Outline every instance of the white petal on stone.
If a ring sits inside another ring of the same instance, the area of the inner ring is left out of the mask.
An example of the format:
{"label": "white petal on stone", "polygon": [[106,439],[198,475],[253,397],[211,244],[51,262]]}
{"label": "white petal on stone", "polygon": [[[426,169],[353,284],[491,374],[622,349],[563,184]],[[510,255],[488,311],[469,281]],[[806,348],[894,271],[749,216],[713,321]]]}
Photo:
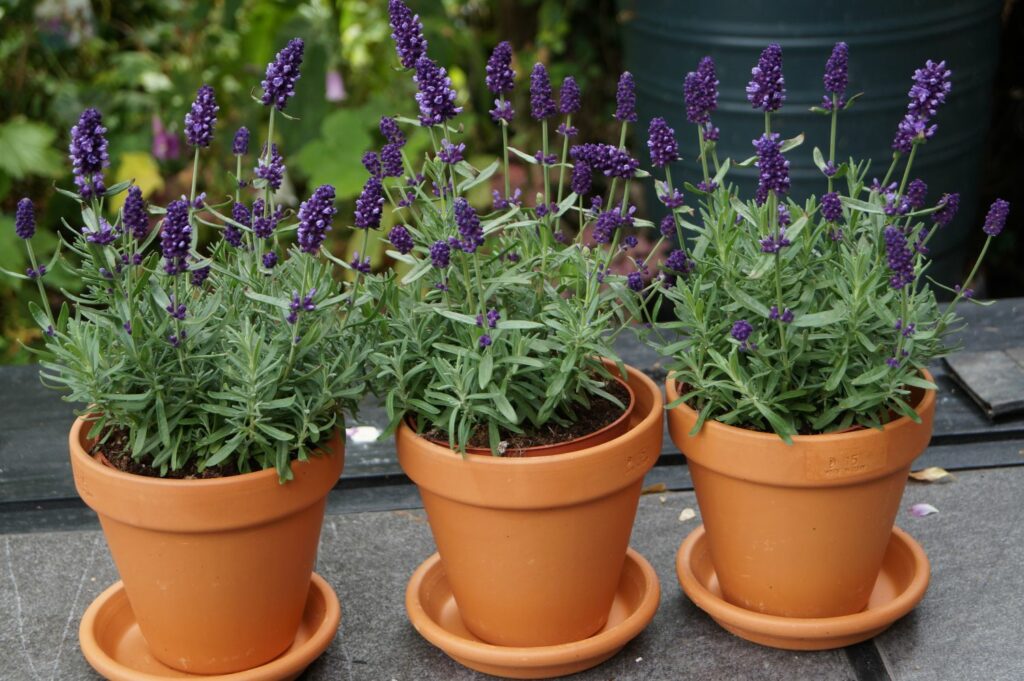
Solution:
{"label": "white petal on stone", "polygon": [[376,441],[381,432],[378,428],[371,426],[355,426],[346,429],[346,435],[349,442],[356,444],[362,444]]}
{"label": "white petal on stone", "polygon": [[688,507],[682,510],[679,516],[679,522],[685,522],[693,519],[696,517],[696,513],[693,509]]}
{"label": "white petal on stone", "polygon": [[918,503],[910,507],[910,513],[915,517],[923,517],[940,512],[937,508],[930,504],[926,503]]}

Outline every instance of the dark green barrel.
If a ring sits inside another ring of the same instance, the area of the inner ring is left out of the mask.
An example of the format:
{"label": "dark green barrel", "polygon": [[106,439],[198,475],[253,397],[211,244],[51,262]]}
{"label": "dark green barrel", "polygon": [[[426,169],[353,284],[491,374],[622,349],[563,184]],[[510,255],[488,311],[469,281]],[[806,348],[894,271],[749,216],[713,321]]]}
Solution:
{"label": "dark green barrel", "polygon": [[[946,61],[953,74],[953,90],[935,120],[939,126],[936,137],[919,150],[911,174],[928,182],[930,202],[945,192],[961,192],[961,206],[957,220],[931,241],[932,276],[949,284],[958,282],[966,254],[963,249],[968,229],[973,229],[983,148],[990,119],[991,94],[998,53],[1000,0],[863,0],[856,2],[793,0],[719,0],[715,2],[673,2],[669,0],[618,0],[623,23],[627,66],[636,78],[640,121],[634,132],[634,147],[644,158],[647,124],[652,117],[663,115],[676,130],[685,160],[673,169],[673,180],[700,181],[699,163],[695,161],[697,142],[695,128],[686,122],[682,81],[705,54],[715,59],[722,94],[713,121],[721,130],[719,158],[745,159],[753,154],[752,140],[763,131],[763,116],[746,102],[745,87],[762,48],[771,41],[783,46],[787,100],[772,126],[786,138],[805,132],[806,144],[790,153],[794,200],[824,193],[825,180],[813,163],[810,152],[817,145],[828,157],[828,118],[808,111],[810,106],[820,104],[823,93],[822,74],[834,43],[841,40],[850,44],[850,93],[866,93],[840,119],[836,158],[874,159],[872,174],[882,178],[892,158],[890,144],[897,125],[906,108],[913,71],[929,59]],[[749,167],[729,174],[749,192],[757,170]]]}

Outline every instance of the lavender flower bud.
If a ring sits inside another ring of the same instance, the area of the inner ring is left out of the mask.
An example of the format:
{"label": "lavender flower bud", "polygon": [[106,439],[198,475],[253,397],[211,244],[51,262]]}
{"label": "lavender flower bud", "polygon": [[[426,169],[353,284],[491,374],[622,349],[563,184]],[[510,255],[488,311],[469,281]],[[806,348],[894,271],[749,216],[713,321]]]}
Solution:
{"label": "lavender flower bud", "polygon": [[450,261],[450,248],[447,242],[439,240],[432,245],[429,250],[432,264],[435,268],[441,269],[448,268]]}
{"label": "lavender flower bud", "polygon": [[357,199],[354,213],[355,227],[363,229],[379,229],[384,202],[383,185],[379,178],[371,177],[366,182],[360,195]]}
{"label": "lavender flower bud", "polygon": [[614,115],[615,119],[621,122],[637,122],[635,84],[633,75],[628,71],[621,74],[618,82],[616,96],[616,110]]}
{"label": "lavender flower bud", "polygon": [[627,285],[629,289],[635,292],[639,292],[643,290],[645,285],[643,275],[643,273],[639,271],[634,271],[627,274]]}
{"label": "lavender flower bud", "polygon": [[457,94],[452,87],[450,78],[446,70],[424,55],[416,63],[416,72],[414,80],[419,88],[415,98],[419,106],[420,112],[419,120],[423,126],[438,125],[458,115],[463,108],[455,105]]}
{"label": "lavender flower bud", "polygon": [[273,213],[265,216],[265,204],[262,199],[258,199],[253,203],[252,218],[252,229],[255,236],[262,239],[268,239],[273,236],[273,232],[277,225],[283,215],[282,207],[278,206]]}
{"label": "lavender flower bud", "polygon": [[655,167],[663,167],[678,160],[678,144],[674,135],[674,131],[662,117],[656,117],[649,123],[649,138],[647,143],[652,163]]}
{"label": "lavender flower bud", "polygon": [[358,251],[355,251],[353,259],[350,263],[350,266],[356,271],[362,274],[370,274],[372,270],[371,260],[369,256],[367,256],[361,259]]}
{"label": "lavender flower bud", "polygon": [[767,199],[769,191],[774,191],[778,197],[789,192],[790,187],[789,162],[782,156],[780,137],[778,133],[766,133],[752,143],[756,148],[758,160],[755,165],[759,170],[759,182],[755,197],[758,205],[763,205]]}
{"label": "lavender flower bud", "polygon": [[331,222],[338,209],[334,208],[335,190],[333,186],[325,184],[319,186],[307,200],[301,204],[298,213],[299,224],[297,230],[297,239],[300,250],[311,255],[317,254],[326,237],[326,233],[331,230]]}
{"label": "lavender flower bud", "polygon": [[[706,56],[700,61],[696,71],[688,73],[684,80],[684,97],[686,106],[687,120],[691,123],[704,126],[710,126],[710,114],[717,109],[719,82],[716,75],[714,61],[710,56]],[[706,134],[707,139],[712,139]]]}
{"label": "lavender flower bud", "polygon": [[239,156],[247,154],[248,150],[250,134],[248,128],[242,125],[237,131],[233,140],[233,154]]}
{"label": "lavender flower bud", "polygon": [[488,347],[492,344],[492,340],[491,336],[487,334],[483,334],[479,339],[478,344],[481,349]]}
{"label": "lavender flower bud", "polygon": [[[241,229],[231,224],[226,224],[224,228],[223,235],[224,239],[233,247],[238,248],[242,246],[242,242],[243,234]],[[243,203],[235,202],[232,207],[232,219],[237,222],[243,225],[251,226],[251,216],[247,207]]]}
{"label": "lavender flower bud", "polygon": [[108,143],[105,137],[106,129],[102,124],[102,115],[94,108],[87,108],[81,115],[77,123],[71,130],[71,141],[69,147],[69,156],[72,163],[76,186],[82,199],[87,200],[102,195],[106,190],[102,170],[109,165]]}
{"label": "lavender flower bud", "polygon": [[559,97],[559,112],[564,115],[572,115],[578,112],[581,107],[581,91],[575,79],[571,76],[566,76],[563,80]]}
{"label": "lavender flower bud", "polygon": [[17,236],[24,240],[28,240],[34,235],[36,228],[36,220],[34,206],[31,200],[27,197],[19,200],[17,204],[15,218],[15,231]]}
{"label": "lavender flower bud", "polygon": [[187,201],[179,199],[170,203],[167,207],[160,234],[162,254],[165,260],[164,269],[166,273],[173,276],[187,270],[186,260],[191,244],[192,228],[189,222],[189,209]]}
{"label": "lavender flower bud", "polygon": [[531,116],[536,120],[543,120],[555,116],[557,109],[552,94],[552,88],[546,67],[540,63],[536,63],[533,68],[530,79],[530,90]]}
{"label": "lavender flower bud", "polygon": [[455,200],[454,209],[455,220],[462,239],[458,246],[463,252],[473,253],[485,242],[479,218],[466,199],[461,197]]}
{"label": "lavender flower bud", "polygon": [[194,269],[191,272],[190,282],[193,286],[200,287],[205,283],[211,271],[211,266],[206,266]]}
{"label": "lavender flower bud", "polygon": [[746,319],[742,319],[735,322],[732,327],[730,333],[733,338],[741,343],[741,349],[746,349],[748,346],[748,341],[753,331],[753,327]]}
{"label": "lavender flower bud", "polygon": [[676,234],[676,224],[674,215],[670,213],[663,217],[659,225],[659,230],[662,236],[668,239],[673,238]]}
{"label": "lavender flower bud", "polygon": [[110,245],[115,241],[117,234],[112,225],[104,218],[100,217],[98,220],[98,229],[94,230],[87,229],[83,229],[83,233],[89,243],[93,243],[102,246]]}
{"label": "lavender flower bud", "polygon": [[915,210],[924,207],[927,199],[927,185],[922,179],[915,179],[908,184],[906,192],[906,198],[910,207]]}
{"label": "lavender flower bud", "polygon": [[751,71],[752,77],[746,89],[748,101],[752,104],[753,108],[769,112],[777,111],[783,104],[786,94],[784,77],[782,71],[782,49],[778,44],[772,43],[763,50],[757,64]]}
{"label": "lavender flower bud", "polygon": [[361,158],[361,162],[363,166],[372,177],[381,177],[381,166],[380,159],[377,153],[372,151],[366,151]]}
{"label": "lavender flower bud", "polygon": [[263,89],[262,102],[265,106],[274,105],[280,112],[285,109],[289,100],[295,93],[296,82],[301,76],[300,68],[303,60],[304,42],[301,38],[292,38],[284,48],[277,53],[275,59],[267,65],[265,79],[260,83]]}
{"label": "lavender flower bud", "polygon": [[821,213],[826,221],[834,223],[842,220],[842,206],[838,192],[829,192],[822,196],[820,204],[821,208]]}
{"label": "lavender flower bud", "polygon": [[381,171],[382,177],[400,177],[403,172],[403,163],[401,147],[398,143],[388,143],[382,148],[380,156]]}
{"label": "lavender flower bud", "polygon": [[270,148],[270,158],[266,159],[267,153],[267,147],[265,143],[257,166],[254,171],[256,177],[266,181],[267,185],[271,190],[276,191],[280,189],[286,167],[283,162],[283,159],[279,152],[276,144],[272,144]]}
{"label": "lavender flower bud", "polygon": [[395,43],[397,55],[403,67],[409,69],[416,67],[418,60],[426,54],[427,48],[427,42],[423,35],[423,26],[418,15],[414,15],[407,5],[401,0],[389,0],[389,9],[390,25],[392,29],[391,38]]}
{"label": "lavender flower bud", "polygon": [[216,122],[216,115],[219,110],[215,97],[214,91],[211,86],[204,84],[199,89],[190,111],[186,116],[184,132],[186,140],[192,147],[208,147],[212,140],[213,132]]}
{"label": "lavender flower bud", "polygon": [[837,104],[840,108],[845,105],[844,96],[848,83],[848,45],[844,42],[837,42],[826,64],[823,80],[825,91],[830,94],[823,97],[822,105],[827,111],[832,109],[832,95],[837,95]]}
{"label": "lavender flower bud", "polygon": [[394,118],[388,117],[381,117],[379,127],[381,133],[389,143],[396,145],[400,148],[404,146],[406,142],[406,137],[400,128],[398,123]]}
{"label": "lavender flower bud", "polygon": [[437,155],[438,159],[447,164],[453,165],[463,160],[463,153],[466,147],[465,143],[453,144],[447,139],[442,139],[441,144],[441,148]]}
{"label": "lavender flower bud", "polygon": [[273,269],[277,265],[278,261],[278,255],[275,251],[271,251],[264,254],[262,258],[262,264],[265,269]]}
{"label": "lavender flower bud", "polygon": [[1004,228],[1010,206],[1009,202],[997,198],[991,205],[984,222],[983,229],[984,233],[991,237],[995,237],[999,235]]}
{"label": "lavender flower bud", "polygon": [[945,226],[951,223],[955,217],[959,206],[959,193],[947,194],[941,197],[938,205],[941,206],[933,215],[933,219],[936,224],[940,226]]}
{"label": "lavender flower bud", "polygon": [[388,240],[400,254],[408,254],[413,250],[414,246],[413,238],[404,225],[396,225],[388,232]]}
{"label": "lavender flower bud", "polygon": [[512,122],[515,112],[513,107],[511,101],[507,100],[503,101],[499,99],[494,100],[495,107],[489,111],[490,116],[496,123],[501,122],[508,124]]}
{"label": "lavender flower bud", "polygon": [[908,246],[906,236],[897,228],[890,225],[885,228],[884,234],[888,266],[891,272],[890,283],[891,288],[899,290],[914,282],[914,273],[913,254]]}
{"label": "lavender flower bud", "polygon": [[122,224],[125,231],[131,234],[134,239],[141,241],[149,234],[149,223],[145,200],[143,198],[139,185],[131,185],[129,189],[122,210]]}
{"label": "lavender flower bud", "polygon": [[512,53],[512,48],[509,42],[503,41],[495,47],[485,67],[486,75],[485,81],[488,88],[493,94],[504,94],[512,91],[514,87],[515,72],[511,69]]}

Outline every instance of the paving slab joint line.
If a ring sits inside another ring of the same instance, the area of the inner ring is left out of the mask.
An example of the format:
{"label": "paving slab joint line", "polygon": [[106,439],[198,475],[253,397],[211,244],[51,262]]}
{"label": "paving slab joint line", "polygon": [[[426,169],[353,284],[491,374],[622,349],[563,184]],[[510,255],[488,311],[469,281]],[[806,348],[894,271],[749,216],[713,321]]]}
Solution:
{"label": "paving slab joint line", "polygon": [[851,666],[857,681],[896,681],[891,669],[884,654],[873,639],[849,646],[844,649],[847,660]]}

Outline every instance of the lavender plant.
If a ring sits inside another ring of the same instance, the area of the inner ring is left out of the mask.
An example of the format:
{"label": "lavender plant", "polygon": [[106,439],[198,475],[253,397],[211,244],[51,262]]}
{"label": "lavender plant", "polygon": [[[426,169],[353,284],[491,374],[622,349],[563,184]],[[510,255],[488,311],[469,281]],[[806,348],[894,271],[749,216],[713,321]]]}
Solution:
{"label": "lavender plant", "polygon": [[[139,188],[128,182],[106,187],[103,173],[109,163],[107,134],[99,110],[87,108],[71,132],[70,154],[78,191],[57,190],[81,205],[81,224],[64,224],[69,237],[62,246],[77,257],[62,264],[82,280],[84,289],[54,314],[40,284],[41,306],[32,305],[32,313],[46,333],[45,348],[39,351],[43,383],[66,392],[66,400],[87,404],[92,436],[128,443],[131,459],[161,475],[228,474],[276,467],[282,481],[291,477],[290,461],[303,460],[351,414],[365,390],[368,354],[377,315],[366,273],[360,270],[352,283],[339,284],[324,242],[336,212],[333,187],[319,186],[295,214],[276,203],[275,193],[285,169],[273,136],[275,116],[283,114],[300,74],[303,42],[295,38],[268,66],[261,101],[269,109],[267,138],[251,178],[242,171],[249,151],[250,130],[239,129],[233,139],[235,194],[215,203],[197,190],[199,171],[216,130],[219,107],[212,87],[202,85],[185,119],[185,137],[195,151],[191,192],[163,207],[147,205]],[[60,261],[60,248],[47,265],[38,265],[31,241],[36,228],[32,203],[24,198],[18,205],[16,232],[23,239],[33,266],[25,275],[6,273],[38,281]],[[126,192],[121,210],[111,210],[112,199]],[[206,248],[199,245],[202,231],[212,232]]]}
{"label": "lavender plant", "polygon": [[[377,229],[385,201],[391,208],[396,224],[389,233],[390,255],[407,270],[387,290],[388,338],[373,355],[393,431],[408,416],[418,429],[446,439],[454,450],[483,445],[496,454],[504,453],[510,435],[536,432],[546,425],[575,423],[600,398],[624,407],[601,358],[612,359],[625,372],[612,346],[613,339],[639,310],[640,300],[624,276],[609,274],[609,264],[624,243],[628,226],[641,224],[628,202],[630,182],[644,174],[624,147],[627,125],[635,119],[631,76],[623,77],[616,116],[623,123],[621,144],[573,144],[572,116],[580,109],[580,91],[574,79],[564,80],[557,100],[545,66],[537,63],[530,73],[530,116],[540,127],[540,149],[533,153],[509,146],[508,129],[517,119],[508,96],[515,87],[511,45],[500,42],[487,63],[485,84],[495,97],[491,118],[502,128],[503,156],[481,169],[469,164],[456,120],[462,107],[445,70],[430,58],[419,20],[401,0],[390,0],[391,22],[399,60],[406,69],[414,69],[419,119],[384,117],[380,126],[387,143],[379,154],[398,144],[394,167],[386,170],[373,153],[365,164],[371,174],[356,206],[356,225]],[[524,204],[522,188],[510,187],[510,158],[526,163],[542,188],[531,205]],[[433,150],[422,160],[407,157],[399,125],[416,125],[429,132]],[[494,205],[481,209],[468,202],[468,190],[490,180],[503,167],[504,192],[494,191]],[[603,198],[594,194],[592,183],[596,172],[611,178],[609,190]],[[556,121],[560,150],[550,135]],[[641,281],[641,291],[653,286]]]}
{"label": "lavender plant", "polygon": [[913,388],[935,388],[921,373],[930,361],[951,351],[950,331],[957,328],[956,304],[973,296],[970,286],[988,246],[1004,227],[1008,204],[997,199],[986,221],[984,251],[962,285],[948,290],[953,300],[940,306],[933,289],[945,287],[927,277],[929,241],[954,218],[960,197],[953,192],[928,205],[926,184],[911,174],[915,157],[938,128],[933,119],[952,88],[946,63],[929,61],[914,73],[907,110],[892,141],[893,158],[882,180],[870,180],[870,163],[851,159],[841,163],[836,150],[837,119],[859,95],[847,98],[848,47],[839,42],[825,64],[823,105],[812,109],[832,120],[827,156],[814,147],[813,160],[824,176],[822,196],[799,203],[789,198],[789,162],[785,155],[803,141],[803,136],[784,141],[772,128],[773,115],[786,101],[781,47],[768,45],[753,70],[746,96],[754,109],[764,112],[764,133],[753,141],[755,155],[735,165],[758,167],[758,184],[753,200],[742,200],[735,186],[726,181],[732,161],[719,162],[710,116],[718,96],[713,62],[706,56],[685,81],[687,119],[697,126],[703,182],[689,190],[701,196],[700,220],[690,221],[676,213],[674,220],[694,237],[686,272],[665,289],[665,298],[674,308],[678,320],[660,324],[649,338],[671,361],[669,367],[682,388],[679,400],[700,411],[694,433],[709,419],[754,430],[773,431],[787,441],[794,435],[837,431],[858,425],[878,428],[897,415],[919,420],[908,397]]}

